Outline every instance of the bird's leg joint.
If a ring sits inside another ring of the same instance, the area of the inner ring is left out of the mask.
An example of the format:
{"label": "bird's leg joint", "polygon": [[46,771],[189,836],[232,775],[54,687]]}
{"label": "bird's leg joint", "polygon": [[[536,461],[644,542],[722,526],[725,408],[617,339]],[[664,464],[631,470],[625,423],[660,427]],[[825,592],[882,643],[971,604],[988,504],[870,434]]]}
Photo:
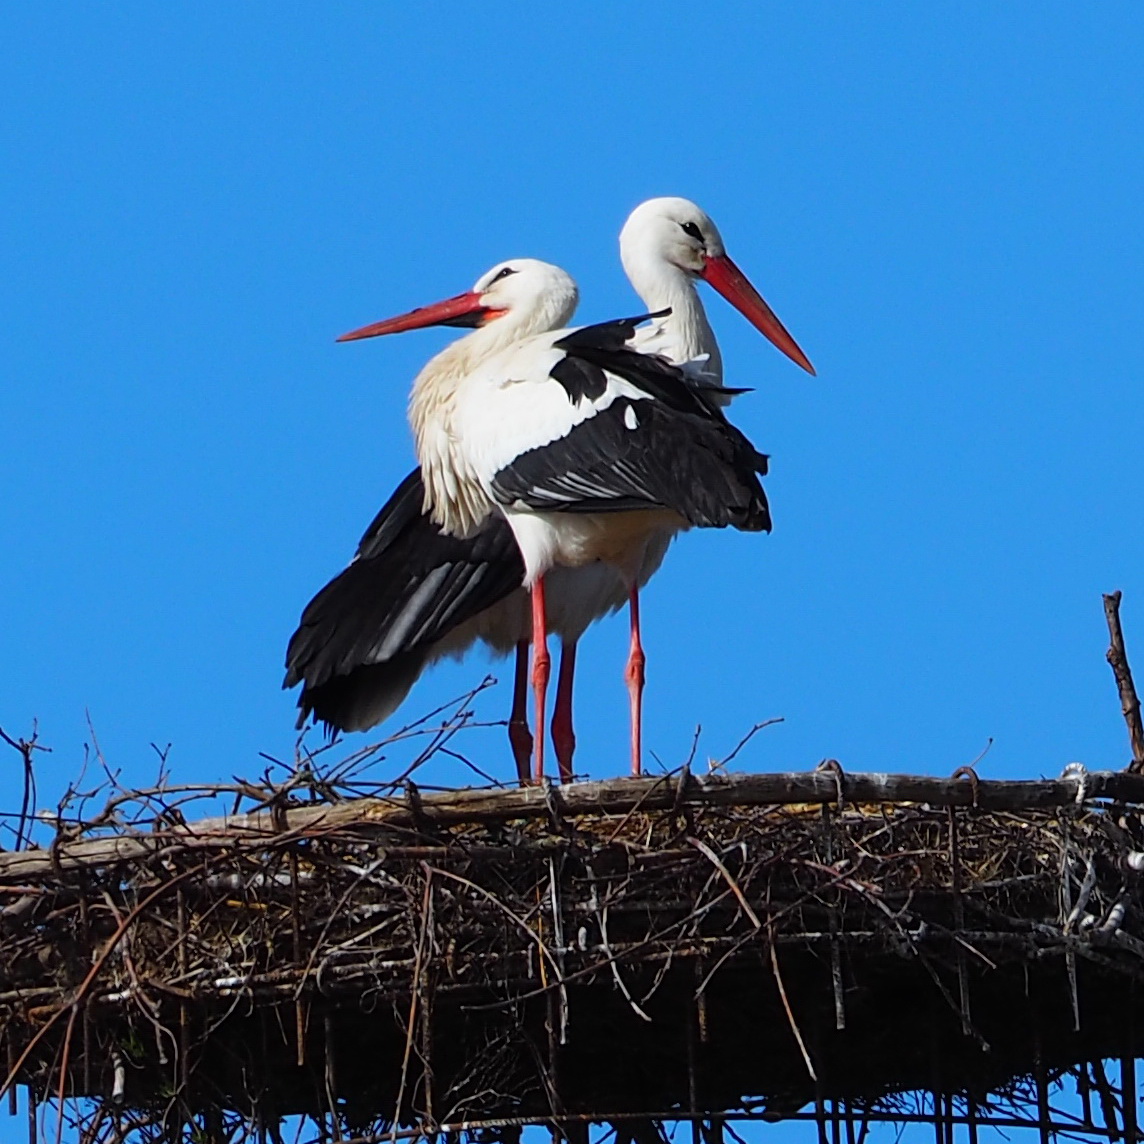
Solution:
{"label": "bird's leg joint", "polygon": [[535,688],[547,688],[551,673],[551,657],[546,645],[542,643],[534,644],[532,668],[532,683]]}
{"label": "bird's leg joint", "polygon": [[629,685],[642,688],[646,679],[646,656],[641,647],[637,645],[631,650],[625,671],[625,679]]}

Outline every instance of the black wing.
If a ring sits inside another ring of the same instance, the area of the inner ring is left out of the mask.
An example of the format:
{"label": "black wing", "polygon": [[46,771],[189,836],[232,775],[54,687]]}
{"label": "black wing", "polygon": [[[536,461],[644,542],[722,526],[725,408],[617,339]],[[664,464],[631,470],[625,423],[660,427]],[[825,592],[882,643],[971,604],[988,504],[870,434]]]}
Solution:
{"label": "black wing", "polygon": [[411,472],[402,480],[367,528],[359,541],[354,559],[379,555],[398,540],[405,531],[416,526],[422,515],[424,488],[420,467]]}
{"label": "black wing", "polygon": [[609,373],[622,378],[647,395],[646,399],[619,398],[557,440],[518,456],[492,479],[493,494],[505,506],[519,504],[537,511],[598,512],[659,508],[675,510],[693,526],[770,530],[770,512],[759,478],[767,472],[767,459],[728,420],[709,395],[725,392],[715,387],[699,387],[667,359],[634,351],[625,344],[646,316],[580,328],[554,344],[567,355],[553,367],[552,376],[568,391],[570,403],[604,394]]}
{"label": "black wing", "polygon": [[284,688],[302,683],[300,725],[311,714],[340,729],[361,729],[385,718],[413,683],[435,643],[459,625],[505,598],[522,584],[524,569],[517,545],[505,520],[492,516],[479,534],[466,540],[443,534],[422,511],[423,487],[419,468],[403,480],[362,537],[354,561],[309,602],[287,649]]}
{"label": "black wing", "polygon": [[721,407],[709,399],[713,396],[734,397],[749,390],[741,388],[729,388],[718,385],[700,384],[688,377],[684,370],[663,357],[632,349],[628,344],[642,322],[670,314],[668,310],[578,328],[554,343],[554,347],[565,350],[566,357],[553,368],[551,375],[565,387],[573,404],[585,393],[590,399],[603,395],[607,385],[606,374],[612,373],[636,385],[655,399],[680,412],[691,412],[726,422]]}

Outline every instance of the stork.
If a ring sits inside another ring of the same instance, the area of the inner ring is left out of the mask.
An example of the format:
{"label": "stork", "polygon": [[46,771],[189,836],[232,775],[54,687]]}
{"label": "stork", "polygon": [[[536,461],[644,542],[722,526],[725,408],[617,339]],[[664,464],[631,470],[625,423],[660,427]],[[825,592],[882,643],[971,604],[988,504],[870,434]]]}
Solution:
{"label": "stork", "polygon": [[[620,259],[626,274],[647,310],[654,313],[651,323],[638,328],[629,344],[645,353],[657,354],[675,363],[703,362],[702,373],[687,378],[708,389],[710,400],[722,406],[739,390],[721,390],[723,375],[722,358],[695,283],[701,280],[709,284],[794,362],[814,376],[814,367],[765,301],[727,253],[716,223],[695,203],[681,197],[655,197],[636,206],[620,232]],[[641,710],[646,661],[639,635],[638,591],[660,567],[675,532],[667,529],[649,540],[634,592],[628,590],[613,566],[604,563],[575,570],[575,581],[567,583],[569,573],[558,566],[550,572],[549,596],[562,599],[566,591],[576,589],[557,630],[563,636],[552,736],[562,776],[571,776],[571,759],[575,741],[572,731],[572,686],[577,640],[592,622],[630,602],[630,648],[625,673],[629,694],[633,773],[639,774],[641,754]],[[516,679],[522,680],[522,650],[518,648]]]}
{"label": "stork", "polygon": [[[353,562],[311,601],[289,646],[286,687],[302,681],[299,726],[313,713],[334,729],[366,729],[394,710],[428,661],[461,651],[479,637],[500,653],[517,649],[513,711],[508,730],[522,780],[527,779],[527,760],[532,743],[524,716],[530,624],[520,584],[523,565],[505,521],[493,514],[477,536],[465,541],[445,535],[420,513],[423,486],[417,469],[398,488],[366,532]],[[629,277],[648,307],[672,309],[638,331],[631,343],[675,359],[707,358],[701,383],[718,385],[722,372],[718,349],[693,283],[698,277],[708,281],[799,364],[814,371],[774,315],[726,255],[716,226],[700,208],[684,199],[663,198],[639,205],[621,233],[621,257]],[[552,731],[562,778],[572,778],[571,688],[577,640],[590,623],[632,599],[633,641],[627,672],[632,707],[633,766],[638,768],[642,653],[638,640],[638,597],[611,565],[596,563],[577,568],[553,567],[545,579],[549,627],[563,637],[560,670]],[[356,336],[394,332],[434,320],[460,325],[452,300],[431,314],[424,311],[355,332]],[[659,566],[673,533],[669,529],[649,543],[637,580],[637,590]],[[710,400],[727,400],[712,387]],[[501,266],[482,281],[504,272]]]}
{"label": "stork", "polygon": [[[312,713],[331,730],[363,731],[392,715],[428,662],[462,652],[479,638],[501,654],[530,639],[527,599],[520,591],[524,570],[518,547],[502,514],[493,514],[475,536],[460,538],[444,533],[425,513],[426,492],[419,466],[402,481],[362,536],[351,563],[308,603],[287,648],[284,689],[302,683],[297,724],[301,730]],[[387,322],[377,323],[341,340],[392,333],[428,325],[474,327],[476,332],[453,343],[429,362],[424,370],[459,375],[519,338],[564,325],[573,315],[579,296],[574,281],[560,268],[535,259],[514,259],[491,268],[466,294]],[[522,749],[525,780],[532,747],[524,715],[524,687],[520,685],[510,728],[519,769]]]}

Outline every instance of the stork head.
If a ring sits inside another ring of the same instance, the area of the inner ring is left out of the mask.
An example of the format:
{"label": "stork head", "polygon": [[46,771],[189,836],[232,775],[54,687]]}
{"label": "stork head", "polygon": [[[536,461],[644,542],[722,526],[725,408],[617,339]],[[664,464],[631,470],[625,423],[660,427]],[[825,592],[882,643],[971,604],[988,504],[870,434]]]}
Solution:
{"label": "stork head", "polygon": [[633,210],[620,234],[621,259],[628,274],[633,275],[629,266],[654,256],[693,277],[702,277],[708,258],[725,256],[722,238],[715,224],[703,210],[690,200],[676,197],[660,197],[645,201]]}
{"label": "stork head", "polygon": [[495,328],[496,341],[505,343],[567,325],[579,301],[575,281],[561,268],[541,260],[522,258],[499,263],[479,278],[470,291],[352,331],[339,337],[338,342],[356,340],[438,325],[483,329],[487,327]]}
{"label": "stork head", "polygon": [[703,210],[690,200],[676,197],[661,197],[645,201],[635,208],[622,229],[620,237],[621,260],[628,276],[641,294],[657,280],[680,273],[691,279],[703,279],[736,308],[780,350],[812,375],[815,371],[809,360],[759,293],[726,253],[722,237],[714,223]]}

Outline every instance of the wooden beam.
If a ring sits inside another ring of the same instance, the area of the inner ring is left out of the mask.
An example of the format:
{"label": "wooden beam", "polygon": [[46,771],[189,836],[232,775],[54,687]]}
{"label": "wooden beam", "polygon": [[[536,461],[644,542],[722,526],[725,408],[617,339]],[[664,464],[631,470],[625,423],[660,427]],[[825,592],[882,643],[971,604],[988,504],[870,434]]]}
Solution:
{"label": "wooden beam", "polygon": [[917,775],[817,772],[619,778],[542,788],[470,789],[420,794],[415,808],[403,797],[350,800],[330,805],[297,807],[278,814],[269,810],[207,819],[155,833],[111,835],[68,842],[51,849],[0,853],[0,883],[19,881],[79,867],[108,866],[171,850],[212,849],[243,842],[278,841],[340,829],[379,830],[541,818],[551,816],[610,816],[691,807],[772,806],[837,802],[840,789],[846,804],[922,803],[937,807],[975,805],[984,810],[1024,810],[1049,809],[1075,803],[1078,797],[1144,804],[1144,776],[1120,772],[1095,772],[1044,780],[981,780],[977,782]]}

